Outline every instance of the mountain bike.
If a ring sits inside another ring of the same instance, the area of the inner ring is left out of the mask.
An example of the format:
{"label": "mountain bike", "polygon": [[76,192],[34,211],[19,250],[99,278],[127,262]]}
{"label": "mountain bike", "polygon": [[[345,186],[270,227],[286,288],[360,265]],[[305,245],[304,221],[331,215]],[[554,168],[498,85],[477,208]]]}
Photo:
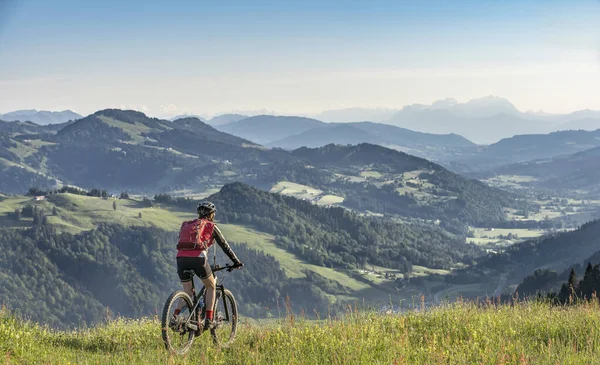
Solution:
{"label": "mountain bike", "polygon": [[[163,308],[161,325],[163,341],[167,350],[177,354],[184,354],[190,349],[195,337],[200,336],[204,331],[204,321],[206,309],[204,303],[206,289],[203,285],[201,290],[195,295],[194,277],[196,273],[192,270],[183,271],[192,276],[192,298],[184,290],[176,290],[169,296]],[[226,270],[230,272],[240,266],[228,264],[224,266],[216,265],[211,267],[217,281],[214,309],[213,325],[210,331],[215,345],[227,347],[234,341],[237,329],[238,317],[237,304],[233,295],[223,284],[215,274],[219,271]],[[175,318],[174,313],[179,301],[184,302],[180,312]]]}

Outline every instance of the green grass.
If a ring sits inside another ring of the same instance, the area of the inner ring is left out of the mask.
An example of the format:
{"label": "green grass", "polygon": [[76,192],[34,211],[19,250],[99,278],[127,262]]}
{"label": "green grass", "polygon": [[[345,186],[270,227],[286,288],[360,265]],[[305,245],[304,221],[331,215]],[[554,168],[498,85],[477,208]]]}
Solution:
{"label": "green grass", "polygon": [[355,290],[361,290],[369,288],[369,285],[354,279],[348,275],[330,268],[310,264],[302,260],[295,255],[277,246],[274,241],[275,238],[271,235],[255,231],[243,226],[224,224],[218,225],[223,231],[224,235],[230,240],[234,242],[245,242],[252,247],[263,252],[273,256],[280,264],[289,278],[298,278],[305,277],[304,270],[313,271],[350,289]]}
{"label": "green grass", "polygon": [[44,167],[45,161],[45,157],[42,162],[42,167],[39,169],[35,169],[27,165],[10,161],[7,160],[3,158],[0,158],[0,171],[7,167],[12,167],[14,166],[22,168],[30,172],[35,174],[44,175],[44,172],[46,172],[45,165]]}
{"label": "green grass", "polygon": [[313,188],[309,186],[290,182],[286,181],[282,181],[277,183],[271,188],[270,192],[275,193],[299,197],[310,198],[319,196],[323,193],[321,190]]}
{"label": "green grass", "polygon": [[417,265],[413,265],[413,272],[411,273],[411,277],[414,277],[427,276],[431,274],[446,275],[450,273],[450,271],[449,270],[439,269],[434,269],[422,266]]}
{"label": "green grass", "polygon": [[339,204],[343,202],[344,198],[339,196],[327,194],[328,195],[323,195],[317,202],[318,205],[328,205]]}
{"label": "green grass", "polygon": [[380,172],[376,171],[363,171],[359,173],[361,177],[379,179],[383,177],[383,176]]}
{"label": "green grass", "polygon": [[122,122],[109,117],[103,116],[99,116],[100,119],[109,125],[115,127],[122,129],[132,137],[134,143],[143,143],[145,138],[141,135],[150,131],[149,127],[143,124],[139,123],[134,123],[134,124]]}
{"label": "green grass", "polygon": [[50,145],[55,145],[55,143],[38,140],[30,140],[26,142],[24,141],[22,142],[17,140],[13,140],[17,146],[9,148],[10,151],[14,153],[18,156],[23,159],[37,152],[40,147]]}
{"label": "green grass", "polygon": [[291,317],[265,325],[243,324],[239,327],[237,339],[229,349],[214,347],[207,334],[196,340],[190,353],[185,356],[173,356],[165,351],[161,341],[159,324],[155,318],[132,321],[121,319],[111,320],[97,327],[75,331],[59,332],[19,320],[5,311],[0,311],[0,355],[5,364],[205,364],[547,364],[597,364],[600,357],[600,308],[596,303],[565,308],[533,303],[519,304],[513,307],[488,305],[479,308],[472,304],[454,303],[422,312],[411,311],[401,315],[360,312],[349,313],[342,319],[313,322]]}
{"label": "green grass", "polygon": [[282,181],[275,184],[270,190],[270,192],[294,197],[300,199],[307,199],[315,202],[320,205],[329,205],[338,204],[344,201],[344,198],[336,195],[326,194],[321,190],[305,185],[303,185],[286,181]]}
{"label": "green grass", "polygon": [[537,229],[536,230],[509,228],[511,229],[501,229],[497,228],[492,231],[488,231],[484,228],[475,228],[471,227],[470,230],[474,233],[476,237],[481,237],[485,236],[488,238],[496,238],[500,236],[506,236],[511,233],[514,235],[516,234],[520,238],[531,238],[538,237],[544,234],[546,231]]}

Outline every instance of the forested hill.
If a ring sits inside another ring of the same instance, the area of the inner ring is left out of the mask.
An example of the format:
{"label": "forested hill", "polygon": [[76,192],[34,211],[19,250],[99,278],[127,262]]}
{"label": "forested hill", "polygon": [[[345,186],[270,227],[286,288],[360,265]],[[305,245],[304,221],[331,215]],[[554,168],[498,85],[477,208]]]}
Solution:
{"label": "forested hill", "polygon": [[191,117],[186,118],[175,119],[172,123],[177,126],[184,129],[200,135],[208,141],[212,141],[241,146],[245,144],[254,145],[255,143],[230,134],[219,131],[213,127],[197,118]]}
{"label": "forested hill", "polygon": [[560,131],[547,134],[541,134],[519,135],[509,138],[502,139],[483,150],[482,154],[489,158],[495,158],[499,160],[526,161],[576,153],[588,149],[600,146],[600,129],[595,131],[573,130]]}
{"label": "forested hill", "polygon": [[496,174],[530,176],[535,178],[533,184],[542,187],[558,189],[588,189],[596,192],[600,191],[598,184],[600,180],[600,147],[596,147],[591,149],[565,156],[560,156],[545,160],[536,160],[519,164],[508,165],[496,169],[492,172]]}
{"label": "forested hill", "polygon": [[577,130],[566,130],[543,134],[532,134],[516,135],[510,138],[506,138],[487,146],[481,146],[475,151],[467,151],[461,156],[446,158],[442,161],[452,161],[448,164],[460,172],[471,172],[479,176],[494,176],[489,173],[503,173],[504,166],[513,167],[528,165],[519,172],[515,171],[513,173],[526,174],[526,168],[534,168],[538,160],[550,160],[570,155],[600,146],[600,129],[595,131]]}
{"label": "forested hill", "polygon": [[[160,311],[168,295],[179,286],[175,263],[174,232],[167,232],[160,229],[139,227],[124,227],[120,225],[103,225],[96,229],[75,235],[67,233],[58,234],[49,226],[38,226],[25,230],[0,229],[0,302],[12,310],[33,320],[55,327],[78,326],[101,322],[109,316],[117,315],[134,318],[142,316],[151,316]],[[303,278],[291,279],[285,276],[278,262],[272,257],[252,249],[247,245],[233,244],[233,248],[238,256],[244,259],[245,268],[227,275],[226,286],[234,292],[242,315],[266,317],[270,308],[285,307],[285,297],[289,295],[295,307],[326,314],[328,309],[335,311],[337,307],[328,300],[326,292],[337,294],[347,294],[346,289],[314,273]]]}
{"label": "forested hill", "polygon": [[[29,197],[1,197],[0,202],[0,301],[35,320],[57,326],[99,322],[109,313],[134,317],[153,314],[159,309],[169,292],[177,286],[174,255],[176,232],[155,228],[159,226],[176,230],[181,221],[192,216],[197,200],[158,195],[152,200],[137,201],[124,198],[111,201],[97,197],[55,192],[39,201]],[[471,264],[485,253],[478,246],[470,245],[435,226],[401,223],[374,217],[361,216],[342,208],[326,208],[293,198],[265,192],[241,183],[226,184],[220,192],[210,197],[218,206],[218,221],[230,241],[247,243],[233,246],[246,265],[243,270],[227,276],[227,286],[233,290],[240,302],[242,315],[265,317],[278,306],[284,308],[285,297],[289,295],[296,310],[304,309],[311,315],[316,311],[322,315],[340,308],[346,300],[364,299],[377,301],[394,290],[392,282],[373,282],[359,274],[366,264],[385,267],[399,274],[411,271],[413,264],[439,269]],[[177,205],[186,209],[173,209]]]}
{"label": "forested hill", "polygon": [[[389,220],[373,217],[361,216],[342,208],[325,208],[294,198],[266,192],[241,183],[234,183],[223,186],[222,191],[208,198],[218,206],[219,216],[222,222],[247,225],[276,236],[276,244],[309,262],[317,265],[345,269],[354,269],[362,267],[367,263],[393,268],[406,272],[411,270],[412,265],[424,265],[437,268],[449,268],[459,263],[469,263],[483,254],[483,250],[451,235],[436,226],[412,224],[404,224]],[[174,200],[164,196],[158,200],[191,207],[195,202],[186,199]]]}
{"label": "forested hill", "polygon": [[173,122],[148,117],[141,112],[113,109],[106,109],[65,125],[58,131],[28,123],[1,123],[3,143],[0,147],[0,168],[6,172],[1,182],[2,191],[10,193],[23,193],[31,186],[50,188],[56,181],[88,188],[100,185],[110,189],[153,193],[160,190],[176,190],[190,187],[205,190],[207,186],[222,183],[237,176],[246,176],[263,163],[270,163],[294,159],[287,152],[267,150],[249,141],[220,132],[196,119],[186,119]]}
{"label": "forested hill", "polygon": [[382,147],[378,145],[364,143],[353,146],[346,146],[330,144],[320,148],[300,148],[292,152],[293,155],[310,161],[311,163],[319,165],[334,165],[343,167],[348,166],[381,166],[389,169],[394,173],[399,173],[421,169],[430,169],[439,170],[443,169],[441,166],[421,158],[409,155],[405,153]]}
{"label": "forested hill", "polygon": [[[311,170],[321,172],[321,174],[332,173],[331,180],[323,179],[319,188],[329,188],[345,196],[344,205],[353,209],[429,219],[441,219],[443,224],[451,230],[460,230],[466,223],[476,225],[491,225],[500,223],[505,220],[504,207],[522,208],[526,203],[519,200],[517,196],[456,174],[430,161],[376,145],[361,144],[353,146],[328,145],[317,149],[301,148],[291,152],[294,156],[304,160]],[[315,171],[312,176],[319,176]]]}
{"label": "forested hill", "polygon": [[540,269],[549,269],[561,272],[567,269],[574,264],[581,262],[600,250],[600,221],[593,221],[582,225],[579,229],[568,232],[557,233],[550,236],[529,240],[507,248],[503,253],[491,256],[479,263],[478,267],[492,276],[506,276],[508,283],[518,284],[525,277]]}

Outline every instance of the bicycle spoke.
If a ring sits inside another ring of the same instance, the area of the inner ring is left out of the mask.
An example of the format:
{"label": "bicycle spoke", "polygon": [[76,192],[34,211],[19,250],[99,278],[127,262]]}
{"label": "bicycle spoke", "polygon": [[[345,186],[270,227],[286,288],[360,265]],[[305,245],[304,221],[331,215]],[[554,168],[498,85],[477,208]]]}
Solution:
{"label": "bicycle spoke", "polygon": [[[186,353],[194,340],[195,332],[188,327],[188,323],[194,323],[196,319],[191,314],[192,304],[186,293],[180,291],[171,295],[163,310],[162,327],[162,337],[168,350],[180,354]],[[179,315],[175,316],[175,309],[181,308]]]}
{"label": "bicycle spoke", "polygon": [[215,324],[216,327],[211,331],[214,341],[219,345],[225,347],[232,343],[235,337],[237,326],[237,306],[234,297],[227,289],[225,292],[225,296],[221,296],[218,300],[216,304],[214,316]]}

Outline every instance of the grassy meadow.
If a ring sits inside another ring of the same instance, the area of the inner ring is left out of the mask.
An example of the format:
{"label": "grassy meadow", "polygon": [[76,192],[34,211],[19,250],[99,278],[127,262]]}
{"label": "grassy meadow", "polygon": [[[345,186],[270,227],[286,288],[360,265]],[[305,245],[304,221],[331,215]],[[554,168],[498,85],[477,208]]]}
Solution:
{"label": "grassy meadow", "polygon": [[137,320],[109,319],[97,327],[68,332],[56,332],[42,326],[17,319],[5,310],[0,311],[0,360],[5,364],[261,364],[561,364],[600,364],[600,307],[596,304],[582,304],[570,307],[555,307],[541,303],[524,303],[511,306],[488,304],[477,306],[471,303],[456,302],[425,311],[417,310],[399,314],[381,314],[351,310],[344,318],[309,321],[290,315],[284,320],[263,325],[246,323],[240,325],[237,339],[230,348],[215,348],[207,334],[196,340],[190,352],[184,356],[174,356],[166,352],[161,341],[158,318],[150,318]]}

